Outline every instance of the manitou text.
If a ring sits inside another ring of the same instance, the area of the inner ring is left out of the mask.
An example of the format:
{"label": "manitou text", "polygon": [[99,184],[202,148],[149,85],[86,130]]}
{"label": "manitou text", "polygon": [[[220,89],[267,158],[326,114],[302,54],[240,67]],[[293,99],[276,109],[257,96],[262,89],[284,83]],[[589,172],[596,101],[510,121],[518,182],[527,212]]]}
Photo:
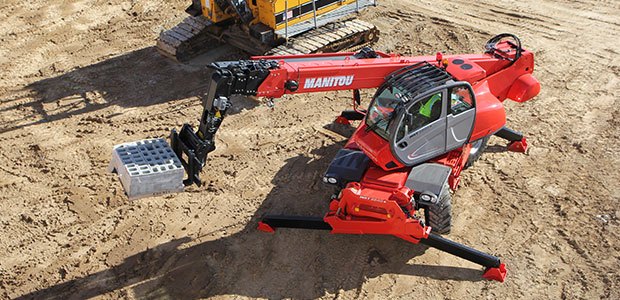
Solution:
{"label": "manitou text", "polygon": [[348,86],[352,84],[355,75],[350,75],[348,76],[335,76],[327,77],[311,78],[307,78],[304,83],[304,89],[321,88],[329,87],[344,86]]}

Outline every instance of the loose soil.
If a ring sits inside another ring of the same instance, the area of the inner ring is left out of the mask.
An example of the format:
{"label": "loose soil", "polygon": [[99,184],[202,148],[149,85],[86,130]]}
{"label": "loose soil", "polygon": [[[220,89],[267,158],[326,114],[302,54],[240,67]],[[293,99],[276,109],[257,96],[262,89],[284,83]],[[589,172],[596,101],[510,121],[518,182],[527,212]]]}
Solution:
{"label": "loose soil", "polygon": [[[159,55],[153,46],[159,31],[182,20],[187,1],[40,1],[4,0],[0,10],[0,297],[29,299],[136,298],[338,298],[468,299],[529,298],[571,299],[620,298],[620,174],[619,135],[620,57],[619,53],[620,3],[616,1],[504,1],[379,1],[379,7],[365,10],[360,17],[377,25],[382,33],[376,49],[408,55],[479,52],[487,38],[502,32],[516,33],[536,56],[536,76],[543,86],[539,97],[522,104],[507,101],[508,125],[527,134],[531,147],[526,155],[505,151],[505,142],[495,137],[477,165],[463,173],[461,188],[454,195],[455,226],[449,238],[501,256],[510,271],[505,284],[481,280],[481,267],[444,253],[387,236],[351,236],[285,229],[272,236],[255,230],[257,218],[265,213],[320,215],[326,210],[331,192],[320,183],[321,175],[351,130],[332,121],[350,102],[350,92],[290,96],[278,101],[274,110],[250,99],[235,98],[235,107],[220,130],[217,151],[213,153],[202,175],[206,186],[189,188],[183,193],[128,201],[116,176],[106,171],[113,144],[153,137],[163,137],[186,121],[196,124],[210,73],[201,65],[180,65]],[[244,55],[225,51],[230,58]],[[373,91],[365,91],[363,96],[367,101]]]}

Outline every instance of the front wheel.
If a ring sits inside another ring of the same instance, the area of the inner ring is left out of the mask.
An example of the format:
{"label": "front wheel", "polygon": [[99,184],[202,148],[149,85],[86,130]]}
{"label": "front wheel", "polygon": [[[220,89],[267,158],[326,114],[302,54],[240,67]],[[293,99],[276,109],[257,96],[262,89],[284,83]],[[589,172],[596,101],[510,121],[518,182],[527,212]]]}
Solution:
{"label": "front wheel", "polygon": [[432,232],[440,234],[446,234],[450,232],[452,223],[451,200],[450,188],[448,184],[445,183],[440,194],[437,199],[437,203],[426,208],[427,212],[425,215],[426,217],[426,223],[432,228]]}
{"label": "front wheel", "polygon": [[468,159],[465,165],[465,169],[469,168],[469,167],[473,166],[476,161],[479,160],[485,150],[486,150],[488,142],[490,138],[489,136],[482,138],[475,141],[472,144]]}

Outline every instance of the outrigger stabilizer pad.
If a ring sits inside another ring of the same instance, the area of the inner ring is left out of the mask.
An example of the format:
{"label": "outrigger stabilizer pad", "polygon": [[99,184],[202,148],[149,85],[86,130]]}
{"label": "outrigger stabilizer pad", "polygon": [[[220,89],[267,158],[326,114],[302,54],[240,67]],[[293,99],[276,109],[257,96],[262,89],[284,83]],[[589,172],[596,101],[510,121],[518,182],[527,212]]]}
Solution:
{"label": "outrigger stabilizer pad", "polygon": [[527,149],[528,145],[527,140],[521,132],[511,129],[507,127],[504,127],[494,134],[499,137],[508,141],[509,141],[508,150],[514,152],[525,153]]}
{"label": "outrigger stabilizer pad", "polygon": [[503,283],[507,275],[507,271],[504,263],[500,263],[499,267],[490,267],[486,269],[482,277],[489,280],[493,280],[498,281]]}
{"label": "outrigger stabilizer pad", "polygon": [[528,147],[527,139],[524,137],[519,141],[515,141],[511,142],[508,146],[508,150],[512,152],[514,152],[525,153]]}
{"label": "outrigger stabilizer pad", "polygon": [[274,233],[275,231],[276,230],[267,224],[261,221],[259,222],[258,223],[258,227],[257,229],[264,232],[269,233]]}

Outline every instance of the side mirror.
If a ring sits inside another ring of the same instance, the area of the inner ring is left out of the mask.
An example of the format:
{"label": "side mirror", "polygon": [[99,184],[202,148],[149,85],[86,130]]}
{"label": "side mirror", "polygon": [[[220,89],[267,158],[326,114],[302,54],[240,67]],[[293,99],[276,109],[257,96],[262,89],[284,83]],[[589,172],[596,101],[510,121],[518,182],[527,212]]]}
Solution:
{"label": "side mirror", "polygon": [[356,90],[353,90],[353,100],[355,101],[356,105],[360,105],[361,103],[361,98],[360,91],[358,89],[354,89]]}

